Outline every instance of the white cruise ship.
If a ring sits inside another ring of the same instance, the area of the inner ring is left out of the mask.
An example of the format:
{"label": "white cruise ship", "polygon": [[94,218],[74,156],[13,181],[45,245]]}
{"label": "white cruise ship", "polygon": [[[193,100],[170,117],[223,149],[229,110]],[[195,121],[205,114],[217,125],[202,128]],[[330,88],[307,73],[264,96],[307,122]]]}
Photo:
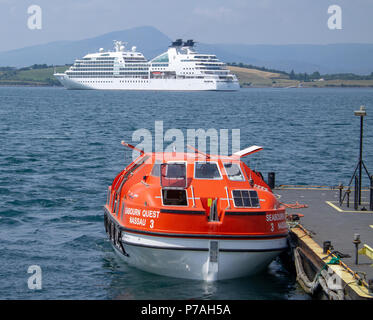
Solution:
{"label": "white cruise ship", "polygon": [[197,53],[194,48],[195,43],[192,39],[185,42],[179,39],[172,43],[168,50],[162,54],[149,61],[134,46],[128,51],[122,41],[114,41],[114,51],[106,51],[102,48],[96,53],[88,54],[81,59],[77,59],[73,65],[64,73],[55,73],[54,76],[68,89],[89,89],[112,90],[171,90],[194,91],[208,90],[225,91],[234,91],[239,89],[239,83],[236,76],[227,69],[225,64],[217,59],[215,55]]}

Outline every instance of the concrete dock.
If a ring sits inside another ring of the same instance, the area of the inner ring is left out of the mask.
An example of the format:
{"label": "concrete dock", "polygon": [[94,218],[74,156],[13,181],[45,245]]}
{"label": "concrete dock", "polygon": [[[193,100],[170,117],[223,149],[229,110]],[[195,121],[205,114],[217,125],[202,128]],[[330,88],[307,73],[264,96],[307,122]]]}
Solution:
{"label": "concrete dock", "polygon": [[[354,210],[354,200],[352,195],[348,208],[345,198],[344,204],[340,207],[340,190],[334,187],[278,186],[273,191],[278,197],[280,202],[287,206],[287,215],[299,214],[300,219],[289,223],[291,227],[291,234],[295,247],[299,247],[303,257],[304,274],[307,274],[310,281],[319,276],[323,269],[328,270],[329,274],[334,274],[342,284],[342,290],[338,290],[343,299],[373,299],[373,292],[369,289],[369,285],[373,279],[373,262],[371,253],[368,249],[373,247],[373,211],[369,211],[370,190],[362,190],[362,198],[358,210]],[[359,234],[361,242],[357,249],[363,249],[365,244],[369,246],[367,250],[358,255],[358,264],[356,264],[356,247],[354,241],[355,234]],[[325,241],[330,241],[332,246],[327,253],[323,253],[323,246]],[[334,252],[338,252],[333,255],[327,255]]]}

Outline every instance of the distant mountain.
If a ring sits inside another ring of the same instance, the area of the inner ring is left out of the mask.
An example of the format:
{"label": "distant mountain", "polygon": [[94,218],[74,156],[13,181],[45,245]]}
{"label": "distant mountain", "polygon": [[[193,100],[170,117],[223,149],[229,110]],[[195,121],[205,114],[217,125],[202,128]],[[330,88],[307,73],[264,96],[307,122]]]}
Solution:
{"label": "distant mountain", "polygon": [[[370,74],[373,70],[373,44],[340,44],[318,45],[297,44],[291,45],[258,45],[236,44],[210,44],[198,43],[197,47],[200,52],[216,54],[222,61],[251,64],[279,70],[311,73],[318,70],[321,74],[330,73],[345,73]],[[165,51],[172,40],[154,27],[144,26],[121,31],[112,32],[92,38],[75,41],[61,41],[14,50],[4,52],[0,52],[0,66],[7,66],[22,67],[37,64],[60,65],[73,63],[75,59],[80,58],[88,53],[97,52],[99,48],[111,49],[113,45],[113,40],[121,40],[127,42],[130,47],[135,46],[149,59]]]}
{"label": "distant mountain", "polygon": [[60,41],[13,50],[4,52],[0,52],[0,66],[6,66],[23,67],[35,64],[61,65],[66,64],[72,64],[76,58],[80,58],[89,53],[97,52],[99,48],[104,48],[108,50],[113,50],[113,40],[122,40],[128,43],[128,47],[136,46],[148,59],[161,53],[166,50],[171,41],[171,39],[153,27],[146,26],[120,31],[116,31],[112,32],[92,38],[75,41]]}
{"label": "distant mountain", "polygon": [[[238,44],[234,45],[221,44],[217,45],[210,45],[210,49],[218,48],[228,54],[220,57],[227,62],[242,62],[265,67],[289,72],[293,69],[296,73],[303,72],[311,73],[318,70],[321,74],[332,73],[346,73],[369,74],[373,71],[373,44],[339,44],[317,45],[298,44],[288,45],[246,45]],[[230,54],[240,55],[231,60]]]}

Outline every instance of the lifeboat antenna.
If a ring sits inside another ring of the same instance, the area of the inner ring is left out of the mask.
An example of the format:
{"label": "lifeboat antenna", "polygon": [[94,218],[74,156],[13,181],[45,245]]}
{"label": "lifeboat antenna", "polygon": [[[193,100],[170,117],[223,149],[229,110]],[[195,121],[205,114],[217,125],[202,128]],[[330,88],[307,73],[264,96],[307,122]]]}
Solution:
{"label": "lifeboat antenna", "polygon": [[210,155],[202,152],[195,148],[189,145],[187,145],[188,148],[194,151],[196,152],[194,153],[198,153],[202,155],[204,155],[208,160],[210,157]]}
{"label": "lifeboat antenna", "polygon": [[126,141],[121,141],[121,143],[123,146],[128,147],[137,151],[140,152],[141,156],[142,155],[144,154],[144,150],[139,149],[132,145],[125,142]]}

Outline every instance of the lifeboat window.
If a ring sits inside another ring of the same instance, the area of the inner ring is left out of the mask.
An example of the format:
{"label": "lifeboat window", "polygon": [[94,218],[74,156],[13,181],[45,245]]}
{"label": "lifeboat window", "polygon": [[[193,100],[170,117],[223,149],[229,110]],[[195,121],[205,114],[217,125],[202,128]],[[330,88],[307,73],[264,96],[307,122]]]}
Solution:
{"label": "lifeboat window", "polygon": [[216,162],[195,162],[195,178],[198,179],[221,179],[221,176],[220,171]]}
{"label": "lifeboat window", "polygon": [[158,177],[160,177],[160,167],[161,163],[160,162],[156,162],[153,167],[151,172],[151,176]]}
{"label": "lifeboat window", "polygon": [[243,181],[245,180],[240,167],[237,163],[224,163],[224,167],[226,171],[226,173],[229,179],[235,181]]}
{"label": "lifeboat window", "polygon": [[160,165],[161,177],[161,186],[164,188],[182,188],[182,189],[186,188],[187,181],[186,174],[186,164],[184,163],[164,163]]}
{"label": "lifeboat window", "polygon": [[125,182],[129,179],[130,175],[134,173],[135,169],[136,170],[145,163],[146,160],[149,159],[150,156],[146,155],[147,156],[142,157],[138,162],[133,164],[125,173],[122,180],[121,185],[122,186],[124,182]]}
{"label": "lifeboat window", "polygon": [[163,205],[183,206],[187,206],[188,205],[186,191],[185,189],[162,189],[162,193]]}
{"label": "lifeboat window", "polygon": [[256,208],[260,207],[259,204],[259,200],[258,196],[257,191],[253,190],[233,190],[232,193],[235,207],[245,207]]}

